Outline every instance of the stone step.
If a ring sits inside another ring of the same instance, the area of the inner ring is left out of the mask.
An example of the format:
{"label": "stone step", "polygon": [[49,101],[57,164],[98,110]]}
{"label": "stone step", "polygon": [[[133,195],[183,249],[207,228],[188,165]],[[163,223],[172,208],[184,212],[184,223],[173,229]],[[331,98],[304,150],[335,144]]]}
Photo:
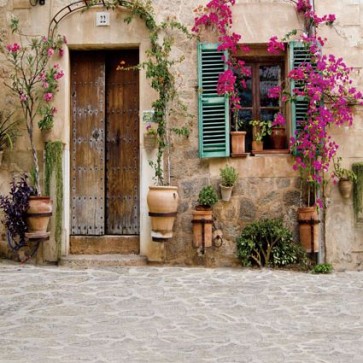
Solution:
{"label": "stone step", "polygon": [[64,256],[59,260],[59,265],[71,268],[85,268],[114,267],[137,266],[143,266],[147,265],[147,261],[146,257],[138,255],[132,254],[115,254],[93,255],[72,255]]}

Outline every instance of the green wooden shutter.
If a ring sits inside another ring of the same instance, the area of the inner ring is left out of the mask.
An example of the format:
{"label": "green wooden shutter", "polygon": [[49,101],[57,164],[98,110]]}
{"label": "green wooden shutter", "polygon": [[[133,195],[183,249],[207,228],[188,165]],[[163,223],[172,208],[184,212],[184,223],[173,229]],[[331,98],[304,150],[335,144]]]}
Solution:
{"label": "green wooden shutter", "polygon": [[227,52],[217,50],[218,44],[204,43],[198,43],[198,80],[199,102],[199,110],[198,114],[199,124],[199,154],[200,158],[223,157],[229,156],[230,152],[229,133],[229,101],[227,96],[219,96],[217,93],[217,87],[219,75],[228,68],[222,58],[228,56]]}
{"label": "green wooden shutter", "polygon": [[[298,96],[295,102],[292,102],[292,123],[291,127],[292,135],[295,135],[295,131],[300,129],[303,121],[306,120],[309,103],[308,99],[302,96]],[[298,42],[290,42],[290,70],[296,68],[303,63],[311,62],[311,55],[309,51],[302,43]],[[298,85],[293,79],[290,84],[291,89],[290,90],[292,93],[294,88],[299,88],[299,84]],[[302,85],[300,87],[304,86]]]}

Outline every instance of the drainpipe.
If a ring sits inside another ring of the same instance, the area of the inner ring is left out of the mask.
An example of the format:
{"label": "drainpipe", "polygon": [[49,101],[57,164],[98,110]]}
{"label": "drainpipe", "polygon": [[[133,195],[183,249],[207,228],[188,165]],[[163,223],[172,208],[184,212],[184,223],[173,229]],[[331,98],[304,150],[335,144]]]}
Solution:
{"label": "drainpipe", "polygon": [[[326,240],[326,230],[325,226],[326,216],[326,207],[323,207],[323,208],[319,210],[319,215],[318,217],[321,222],[320,225],[320,234],[319,249],[317,257],[317,263],[323,263],[325,262]],[[316,33],[316,29],[314,25],[313,25],[308,28],[310,33],[309,35],[315,34]],[[311,4],[312,11],[315,11],[315,0],[309,0],[310,6]],[[322,195],[320,197],[326,198]]]}

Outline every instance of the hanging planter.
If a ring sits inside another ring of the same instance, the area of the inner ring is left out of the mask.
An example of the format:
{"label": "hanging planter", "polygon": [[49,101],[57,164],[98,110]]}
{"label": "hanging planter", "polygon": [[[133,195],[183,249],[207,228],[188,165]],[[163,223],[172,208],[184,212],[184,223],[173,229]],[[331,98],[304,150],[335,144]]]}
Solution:
{"label": "hanging planter", "polygon": [[157,138],[156,134],[144,134],[144,146],[145,150],[150,152],[151,151],[157,148],[158,145]]}
{"label": "hanging planter", "polygon": [[152,233],[152,240],[155,242],[165,242],[173,237],[173,226],[177,214],[178,200],[179,202],[178,188],[174,186],[150,186],[147,197],[147,201],[149,210],[149,216],[151,217]]}
{"label": "hanging planter", "polygon": [[193,247],[198,248],[203,246],[206,247],[212,247],[212,235],[213,217],[213,213],[211,208],[205,208],[198,206],[195,211],[192,212],[193,216],[192,222],[193,224]]}
{"label": "hanging planter", "polygon": [[340,179],[338,183],[338,188],[341,195],[344,199],[348,199],[351,197],[353,188],[353,183],[351,180],[347,179]]}

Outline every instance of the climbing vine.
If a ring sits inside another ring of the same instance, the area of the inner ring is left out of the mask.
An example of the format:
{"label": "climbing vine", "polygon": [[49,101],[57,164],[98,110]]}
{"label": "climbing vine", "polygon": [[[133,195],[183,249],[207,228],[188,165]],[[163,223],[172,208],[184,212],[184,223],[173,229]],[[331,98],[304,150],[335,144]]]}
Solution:
{"label": "climbing vine", "polygon": [[[163,156],[165,151],[168,146],[168,131],[172,131],[179,135],[189,136],[189,131],[186,126],[179,129],[175,128],[168,129],[167,124],[167,120],[169,113],[176,110],[172,110],[170,105],[173,101],[177,101],[177,94],[175,86],[175,76],[172,67],[176,64],[184,61],[184,56],[174,59],[171,55],[175,32],[182,34],[190,39],[192,36],[188,31],[187,27],[183,25],[174,18],[168,18],[164,21],[159,23],[155,20],[155,14],[151,0],[136,0],[131,2],[120,0],[114,1],[103,1],[105,7],[112,10],[120,6],[125,8],[130,11],[124,20],[128,25],[135,18],[139,18],[144,21],[145,25],[149,32],[150,47],[146,52],[147,60],[136,66],[137,69],[145,69],[147,78],[151,80],[151,87],[157,92],[159,96],[152,104],[154,112],[153,117],[153,121],[157,123],[158,150],[157,157],[155,162],[151,161],[149,163],[154,170],[154,178],[158,185],[163,185],[165,182],[163,166]],[[179,111],[186,115],[186,108],[179,102],[175,102]],[[99,5],[99,1],[87,2],[89,8],[94,5]],[[126,70],[130,68],[123,68]]]}
{"label": "climbing vine", "polygon": [[359,213],[363,212],[363,163],[361,162],[359,163],[353,163],[352,165],[352,169],[355,174],[357,178],[356,182],[354,183],[353,192],[353,206],[356,219],[358,219],[358,217]]}
{"label": "climbing vine", "polygon": [[45,191],[47,195],[50,195],[51,183],[53,173],[55,173],[56,200],[55,225],[55,238],[57,249],[57,257],[60,258],[60,252],[62,229],[62,221],[63,199],[63,170],[62,163],[63,143],[60,141],[55,141],[53,142],[47,142],[45,149]]}

